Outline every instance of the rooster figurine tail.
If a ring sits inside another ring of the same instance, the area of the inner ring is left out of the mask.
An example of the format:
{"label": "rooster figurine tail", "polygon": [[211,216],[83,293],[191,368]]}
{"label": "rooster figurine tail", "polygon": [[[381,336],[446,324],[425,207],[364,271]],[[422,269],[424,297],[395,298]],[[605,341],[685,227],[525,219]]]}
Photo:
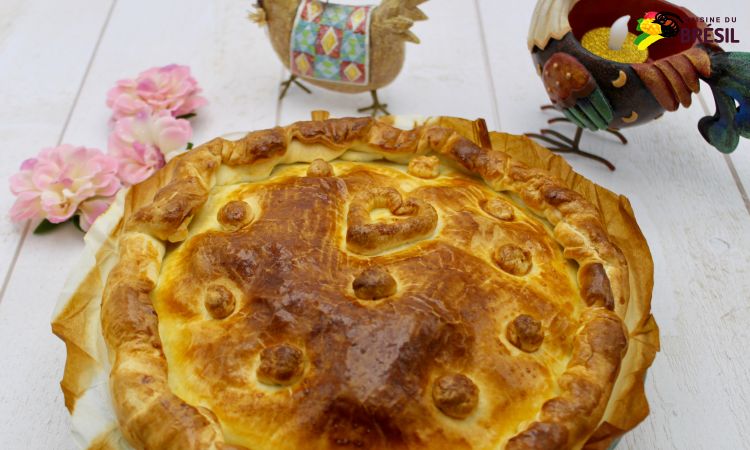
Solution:
{"label": "rooster figurine tail", "polygon": [[409,30],[416,21],[426,20],[427,16],[417,7],[428,0],[383,0],[379,6],[373,13],[373,27],[381,29],[402,37],[402,40],[418,44],[420,39]]}
{"label": "rooster figurine tail", "polygon": [[750,53],[738,52],[724,52],[720,50],[709,49],[709,54],[711,70],[710,76],[702,77],[709,85],[712,91],[716,106],[716,111],[714,115],[705,117],[700,120],[698,127],[704,138],[713,146],[723,153],[730,153],[735,150],[741,137],[750,139]]}

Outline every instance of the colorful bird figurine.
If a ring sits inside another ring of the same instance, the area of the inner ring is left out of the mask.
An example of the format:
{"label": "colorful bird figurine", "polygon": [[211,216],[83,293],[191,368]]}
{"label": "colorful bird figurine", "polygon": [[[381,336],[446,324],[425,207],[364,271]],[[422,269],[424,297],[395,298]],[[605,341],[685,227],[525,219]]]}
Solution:
{"label": "colorful bird figurine", "polygon": [[615,2],[602,2],[598,0],[538,0],[530,28],[528,43],[538,73],[541,77],[552,104],[542,109],[555,108],[563,113],[564,117],[553,118],[547,122],[570,122],[578,126],[575,137],[571,138],[551,129],[528,135],[549,144],[554,151],[575,153],[601,161],[613,170],[613,166],[605,159],[581,150],[580,144],[583,128],[593,131],[604,130],[615,135],[625,144],[627,140],[618,130],[626,127],[644,124],[660,117],[664,112],[690,106],[693,94],[699,91],[699,80],[705,81],[711,88],[716,105],[715,115],[700,119],[698,126],[700,132],[707,141],[721,152],[730,153],[736,149],[740,137],[750,138],[750,53],[725,52],[717,45],[719,41],[707,31],[704,23],[688,10],[662,0],[622,0]]}
{"label": "colorful bird figurine", "polygon": [[290,78],[282,83],[281,99],[293,83],[309,93],[309,89],[300,83],[300,79],[317,86],[344,93],[360,93],[370,91],[373,104],[358,111],[389,114],[386,104],[379,103],[377,90],[391,83],[399,73],[403,65],[405,56],[405,42],[420,43],[418,39],[410,30],[415,21],[425,20],[427,17],[417,6],[427,0],[383,0],[378,6],[359,6],[338,4],[317,0],[258,0],[255,11],[250,16],[251,20],[261,25],[267,25],[272,46],[291,73]]}

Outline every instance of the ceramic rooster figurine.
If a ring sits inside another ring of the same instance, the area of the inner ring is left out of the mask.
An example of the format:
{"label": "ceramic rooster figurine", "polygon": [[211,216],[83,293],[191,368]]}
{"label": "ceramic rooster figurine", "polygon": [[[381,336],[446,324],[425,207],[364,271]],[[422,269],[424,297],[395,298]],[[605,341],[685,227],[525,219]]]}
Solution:
{"label": "ceramic rooster figurine", "polygon": [[379,102],[376,91],[394,81],[403,66],[405,54],[405,42],[419,43],[419,39],[409,30],[415,21],[428,19],[417,6],[427,0],[383,0],[379,6],[357,6],[336,4],[318,0],[257,0],[256,11],[251,14],[251,20],[262,25],[267,25],[272,46],[291,73],[290,78],[283,83],[282,98],[293,83],[310,92],[298,79],[303,80],[317,86],[345,93],[371,92],[373,104],[358,111],[362,112],[368,111],[375,115],[379,112],[388,114],[387,105]]}
{"label": "ceramic rooster figurine", "polygon": [[603,2],[599,0],[538,0],[531,24],[528,43],[537,70],[552,102],[551,106],[561,111],[565,117],[550,119],[550,123],[566,121],[578,126],[574,139],[550,129],[530,135],[552,145],[551,150],[576,153],[599,160],[615,170],[607,160],[583,151],[579,147],[582,130],[605,130],[618,136],[623,143],[627,142],[618,129],[650,122],[667,111],[675,111],[679,106],[690,107],[693,93],[699,92],[699,80],[705,81],[712,90],[716,105],[716,113],[699,121],[698,127],[704,138],[721,152],[730,153],[736,148],[740,137],[750,138],[750,53],[723,52],[705,31],[705,25],[690,11],[662,0],[622,0],[615,2]]}

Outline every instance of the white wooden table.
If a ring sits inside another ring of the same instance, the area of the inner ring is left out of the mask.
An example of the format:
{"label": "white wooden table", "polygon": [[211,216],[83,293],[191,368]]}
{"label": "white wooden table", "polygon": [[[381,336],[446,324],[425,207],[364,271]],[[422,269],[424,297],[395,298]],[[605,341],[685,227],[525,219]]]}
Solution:
{"label": "white wooden table", "polygon": [[[648,376],[647,387],[652,413],[646,421],[624,439],[621,449],[745,449],[750,435],[750,332],[750,201],[750,145],[745,141],[734,155],[724,157],[703,141],[696,128],[697,119],[708,112],[705,102],[695,102],[693,108],[668,114],[657,124],[625,131],[631,143],[625,148],[606,135],[585,135],[586,146],[616,163],[616,173],[587,159],[569,158],[576,169],[590,179],[630,198],[654,255],[656,271],[653,310],[661,329],[662,350]],[[210,103],[193,122],[196,144],[227,132],[258,129],[308,118],[310,109],[326,108],[336,115],[348,115],[369,102],[369,95],[345,96],[316,89],[312,97],[293,87],[283,102],[277,101],[279,83],[285,75],[262,30],[246,19],[251,0],[1,0],[0,11],[0,185],[41,147],[69,143],[106,148],[108,110],[104,104],[106,90],[119,78],[133,76],[145,68],[174,62],[191,66]],[[547,99],[532,66],[525,39],[534,1],[466,0],[433,0],[423,6],[430,19],[414,27],[423,44],[409,47],[406,65],[399,79],[380,93],[393,113],[485,117],[492,129],[518,133],[537,130],[548,117],[538,109]],[[0,190],[0,348],[0,449],[74,449],[59,385],[65,357],[64,345],[50,332],[50,315],[69,268],[82,250],[82,235],[70,226],[43,237],[31,234],[28,226],[12,226],[6,214],[13,201],[6,184]],[[700,16],[737,16],[738,38],[745,43],[727,49],[750,50],[750,3],[745,0],[683,1]]]}

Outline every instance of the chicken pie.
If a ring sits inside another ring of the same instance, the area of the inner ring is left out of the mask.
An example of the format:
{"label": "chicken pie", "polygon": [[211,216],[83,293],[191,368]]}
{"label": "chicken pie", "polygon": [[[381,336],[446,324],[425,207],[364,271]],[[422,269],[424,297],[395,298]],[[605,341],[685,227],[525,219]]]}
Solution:
{"label": "chicken pie", "polygon": [[311,121],[250,133],[238,140],[215,139],[176,158],[152,178],[132,188],[94,228],[87,271],[82,268],[57,312],[53,328],[69,347],[63,386],[79,440],[89,448],[294,450],[299,449],[604,449],[648,414],[642,381],[658,347],[658,333],[650,313],[652,260],[627,201],[574,174],[562,160],[522,137],[486,132],[483,123],[437,117],[397,129],[394,119],[347,118]]}

